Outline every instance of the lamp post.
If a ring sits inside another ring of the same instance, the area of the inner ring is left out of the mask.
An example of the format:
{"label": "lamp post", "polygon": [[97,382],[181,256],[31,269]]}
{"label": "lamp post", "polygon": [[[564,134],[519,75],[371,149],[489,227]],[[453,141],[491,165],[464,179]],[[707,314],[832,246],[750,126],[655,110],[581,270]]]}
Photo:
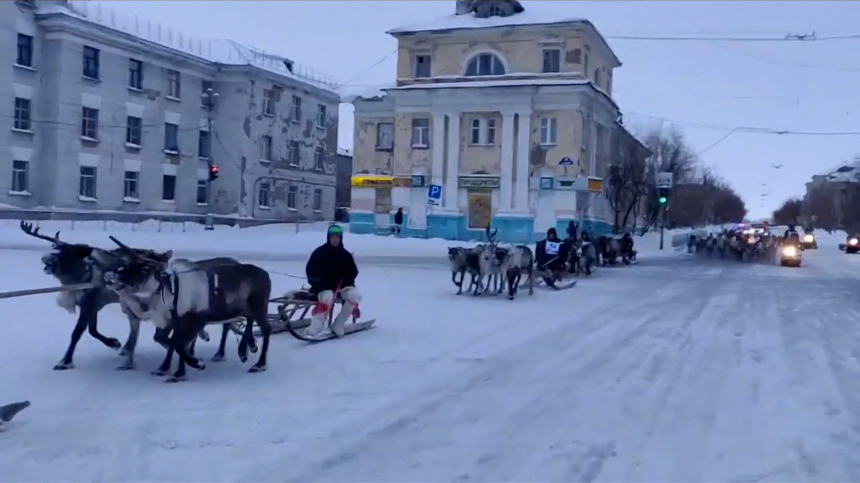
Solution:
{"label": "lamp post", "polygon": [[202,105],[207,108],[208,112],[207,121],[207,127],[209,134],[209,149],[208,166],[206,184],[206,190],[207,214],[205,218],[204,230],[214,230],[214,219],[211,211],[212,203],[212,174],[213,160],[212,139],[214,135],[212,124],[212,113],[215,108],[219,93],[210,87],[201,93]]}

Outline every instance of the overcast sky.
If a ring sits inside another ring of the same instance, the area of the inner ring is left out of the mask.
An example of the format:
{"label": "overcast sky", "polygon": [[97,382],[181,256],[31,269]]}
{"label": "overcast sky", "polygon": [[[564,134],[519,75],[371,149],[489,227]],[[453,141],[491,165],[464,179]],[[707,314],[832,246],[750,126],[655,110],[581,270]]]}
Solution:
{"label": "overcast sky", "polygon": [[[624,64],[614,74],[615,97],[633,131],[643,132],[662,119],[679,127],[695,150],[704,150],[740,126],[804,132],[860,132],[860,39],[816,42],[640,41],[609,38],[610,45]],[[395,40],[384,33],[387,29],[452,13],[455,1],[319,1],[227,1],[109,1],[111,9],[145,18],[198,38],[228,38],[288,57],[358,87],[384,84],[395,79]],[[860,33],[860,2],[703,2],[575,2],[522,1],[524,7],[550,9],[591,20],[605,36],[780,36],[816,32],[818,36]],[[786,197],[803,195],[805,183],[812,174],[832,168],[860,153],[860,136],[766,134],[735,132],[702,154],[704,162],[714,167],[744,198],[753,217],[767,215]],[[352,148],[352,120],[348,109],[342,109],[340,147]]]}

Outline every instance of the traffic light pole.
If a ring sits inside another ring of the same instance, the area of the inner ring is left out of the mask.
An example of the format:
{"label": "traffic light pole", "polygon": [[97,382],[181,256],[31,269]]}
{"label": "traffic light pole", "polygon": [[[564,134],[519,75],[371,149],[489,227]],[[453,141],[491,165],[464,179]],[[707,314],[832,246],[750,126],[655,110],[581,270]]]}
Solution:
{"label": "traffic light pole", "polygon": [[215,104],[219,94],[210,87],[204,92],[201,95],[204,105],[208,106],[209,112],[207,119],[207,127],[209,134],[209,149],[208,168],[206,182],[206,194],[207,214],[205,218],[204,230],[209,231],[214,230],[214,221],[212,213],[212,168],[214,164],[212,158],[213,151],[212,148],[212,139],[214,135],[212,127],[212,111],[215,107]]}
{"label": "traffic light pole", "polygon": [[666,217],[666,210],[665,205],[661,205],[660,209],[661,209],[660,235],[660,242],[659,249],[662,250],[664,249],[664,233]]}

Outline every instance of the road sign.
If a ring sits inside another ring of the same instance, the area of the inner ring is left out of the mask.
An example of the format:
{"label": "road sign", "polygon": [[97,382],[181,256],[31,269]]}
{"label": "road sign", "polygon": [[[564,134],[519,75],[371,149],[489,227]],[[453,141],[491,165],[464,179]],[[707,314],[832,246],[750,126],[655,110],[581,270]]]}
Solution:
{"label": "road sign", "polygon": [[656,174],[656,186],[659,190],[659,188],[671,188],[673,184],[673,173],[669,172],[660,172]]}
{"label": "road sign", "polygon": [[559,166],[573,166],[575,161],[571,159],[573,158],[567,157],[563,157],[559,162]]}
{"label": "road sign", "polygon": [[431,184],[428,186],[427,203],[429,205],[438,206],[441,204],[442,194],[442,186],[440,185]]}

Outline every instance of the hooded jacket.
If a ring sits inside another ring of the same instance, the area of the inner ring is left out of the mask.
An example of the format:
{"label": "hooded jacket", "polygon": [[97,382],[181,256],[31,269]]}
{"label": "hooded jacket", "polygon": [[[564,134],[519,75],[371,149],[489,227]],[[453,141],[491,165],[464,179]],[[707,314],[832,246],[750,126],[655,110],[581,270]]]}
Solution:
{"label": "hooded jacket", "polygon": [[339,288],[355,286],[356,280],[359,273],[352,254],[344,248],[342,234],[340,244],[336,247],[330,244],[331,234],[327,234],[327,239],[326,243],[316,248],[312,253],[306,265],[306,276],[311,286],[311,291],[317,293],[327,290],[333,291]]}

